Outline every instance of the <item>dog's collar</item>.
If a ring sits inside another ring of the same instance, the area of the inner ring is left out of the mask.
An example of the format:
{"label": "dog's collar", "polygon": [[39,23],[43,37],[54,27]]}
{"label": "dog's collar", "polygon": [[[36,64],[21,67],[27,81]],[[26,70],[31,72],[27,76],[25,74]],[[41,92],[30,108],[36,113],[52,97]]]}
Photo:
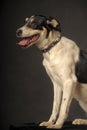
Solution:
{"label": "dog's collar", "polygon": [[40,50],[44,53],[48,52],[52,47],[53,47],[60,41],[61,37],[59,38],[58,39],[58,40],[53,41],[46,49]]}

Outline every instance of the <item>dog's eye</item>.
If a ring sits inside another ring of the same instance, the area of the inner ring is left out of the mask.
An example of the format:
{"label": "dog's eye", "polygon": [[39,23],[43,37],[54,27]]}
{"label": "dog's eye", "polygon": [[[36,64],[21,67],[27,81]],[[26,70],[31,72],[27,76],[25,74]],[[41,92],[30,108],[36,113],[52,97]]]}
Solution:
{"label": "dog's eye", "polygon": [[37,23],[33,22],[32,24],[31,22],[31,26],[34,28],[38,27],[37,26]]}
{"label": "dog's eye", "polygon": [[36,27],[38,26],[36,22],[31,22],[33,23],[29,22],[26,24],[29,28],[30,27],[34,29],[38,28]]}

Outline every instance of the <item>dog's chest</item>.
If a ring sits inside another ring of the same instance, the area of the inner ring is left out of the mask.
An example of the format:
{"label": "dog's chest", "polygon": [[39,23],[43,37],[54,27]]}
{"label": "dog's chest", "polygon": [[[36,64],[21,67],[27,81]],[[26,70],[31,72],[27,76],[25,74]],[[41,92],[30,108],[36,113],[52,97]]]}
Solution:
{"label": "dog's chest", "polygon": [[[67,70],[69,62],[69,58],[66,54],[65,57],[62,52],[62,54],[60,53],[55,54],[57,55],[52,54],[48,54],[44,57],[43,64],[50,78],[51,76],[52,79],[56,79],[54,80],[58,81],[64,78],[66,73],[67,73]],[[66,65],[65,63],[66,61]]]}
{"label": "dog's chest", "polygon": [[60,55],[58,55],[50,54],[49,53],[44,57],[43,64],[45,66],[51,67],[50,68],[55,70],[55,66],[57,65],[57,67],[60,67],[62,64],[64,60],[63,61],[64,58]]}

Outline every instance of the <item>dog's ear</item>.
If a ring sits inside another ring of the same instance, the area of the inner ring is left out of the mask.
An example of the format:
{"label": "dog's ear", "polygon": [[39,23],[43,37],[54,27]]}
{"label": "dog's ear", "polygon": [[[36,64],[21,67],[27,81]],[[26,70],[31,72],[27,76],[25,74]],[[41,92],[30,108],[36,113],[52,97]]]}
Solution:
{"label": "dog's ear", "polygon": [[47,25],[54,29],[55,30],[59,31],[60,33],[61,31],[60,25],[59,21],[58,21],[55,19],[51,17],[50,16],[47,20]]}
{"label": "dog's ear", "polygon": [[27,19],[26,17],[24,21],[25,23],[29,21],[29,20],[28,16]]}

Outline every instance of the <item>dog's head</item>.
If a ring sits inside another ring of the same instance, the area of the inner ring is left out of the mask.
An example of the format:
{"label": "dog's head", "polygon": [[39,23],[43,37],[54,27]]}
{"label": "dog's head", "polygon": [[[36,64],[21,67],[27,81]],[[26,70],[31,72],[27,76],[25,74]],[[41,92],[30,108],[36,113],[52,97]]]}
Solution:
{"label": "dog's head", "polygon": [[55,19],[51,17],[47,18],[45,16],[39,15],[36,15],[32,16],[30,18],[26,18],[25,21],[25,25],[19,28],[16,32],[17,37],[20,38],[21,41],[17,44],[23,47],[29,47],[34,44],[35,44],[36,42],[37,46],[41,46],[43,45],[39,45],[43,43],[43,41],[47,41],[49,38],[50,32],[55,31],[60,33],[61,32],[60,23]]}

